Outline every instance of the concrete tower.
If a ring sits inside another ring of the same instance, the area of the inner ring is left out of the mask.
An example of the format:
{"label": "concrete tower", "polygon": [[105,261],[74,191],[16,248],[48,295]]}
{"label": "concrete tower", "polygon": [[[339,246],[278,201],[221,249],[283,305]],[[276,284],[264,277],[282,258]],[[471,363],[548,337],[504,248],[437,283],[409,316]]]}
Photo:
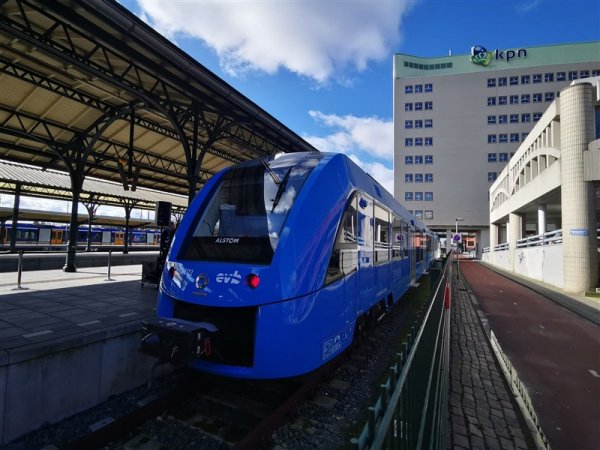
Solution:
{"label": "concrete tower", "polygon": [[564,282],[564,289],[568,292],[583,292],[596,286],[598,270],[598,257],[596,245],[595,191],[592,182],[584,180],[584,154],[588,149],[588,143],[594,139],[594,87],[587,83],[580,83],[563,90],[560,96],[560,119],[561,153],[560,159],[562,179],[561,197],[562,211]]}

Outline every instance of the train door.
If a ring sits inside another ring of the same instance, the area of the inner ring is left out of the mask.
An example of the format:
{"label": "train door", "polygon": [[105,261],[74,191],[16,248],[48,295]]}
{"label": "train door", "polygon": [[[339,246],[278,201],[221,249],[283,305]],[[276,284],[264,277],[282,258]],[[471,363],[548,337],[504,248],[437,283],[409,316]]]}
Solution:
{"label": "train door", "polygon": [[110,245],[111,243],[112,233],[111,231],[103,230],[102,232],[101,243],[104,245]]}
{"label": "train door", "polygon": [[124,232],[120,231],[116,231],[114,234],[114,244],[117,245],[124,245]]}
{"label": "train door", "polygon": [[373,209],[374,205],[372,200],[364,195],[359,195],[358,210],[358,219],[359,245],[358,249],[359,253],[359,266],[358,289],[359,294],[358,303],[359,311],[367,311],[375,300],[376,285],[375,274],[373,263]]}
{"label": "train door", "polygon": [[51,234],[51,241],[50,239],[51,244],[63,244],[64,240],[64,230],[60,229],[52,229]]}
{"label": "train door", "polygon": [[38,243],[43,244],[50,244],[52,238],[51,233],[51,229],[47,228],[40,228],[39,230]]}
{"label": "train door", "polygon": [[408,226],[408,240],[407,245],[409,246],[410,264],[410,283],[413,284],[416,282],[416,260],[417,260],[416,256],[417,249],[415,245],[415,229],[413,225]]}

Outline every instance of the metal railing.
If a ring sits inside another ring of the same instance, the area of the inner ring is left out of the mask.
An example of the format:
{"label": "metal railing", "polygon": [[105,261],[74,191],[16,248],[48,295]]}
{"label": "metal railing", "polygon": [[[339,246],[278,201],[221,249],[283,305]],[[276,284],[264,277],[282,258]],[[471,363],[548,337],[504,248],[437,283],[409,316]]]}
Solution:
{"label": "metal railing", "polygon": [[448,285],[451,257],[447,257],[432,298],[421,315],[416,321],[403,345],[403,351],[397,354],[386,382],[381,385],[381,394],[373,406],[369,408],[369,417],[359,436],[350,440],[353,449],[377,449],[386,448],[409,449],[440,449],[445,447],[445,428],[448,400],[450,330],[449,297],[449,289]]}
{"label": "metal railing", "polygon": [[562,243],[562,230],[555,230],[541,234],[530,236],[517,240],[516,248],[524,248],[536,246],[549,245],[554,244],[558,244]]}

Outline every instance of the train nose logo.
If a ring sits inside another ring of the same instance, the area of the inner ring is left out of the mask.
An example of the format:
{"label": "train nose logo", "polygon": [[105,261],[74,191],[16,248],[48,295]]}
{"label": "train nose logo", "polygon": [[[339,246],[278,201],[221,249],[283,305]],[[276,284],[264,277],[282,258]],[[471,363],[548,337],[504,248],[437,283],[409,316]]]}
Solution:
{"label": "train nose logo", "polygon": [[209,282],[208,276],[206,274],[202,273],[196,278],[195,283],[196,288],[201,289],[205,289]]}

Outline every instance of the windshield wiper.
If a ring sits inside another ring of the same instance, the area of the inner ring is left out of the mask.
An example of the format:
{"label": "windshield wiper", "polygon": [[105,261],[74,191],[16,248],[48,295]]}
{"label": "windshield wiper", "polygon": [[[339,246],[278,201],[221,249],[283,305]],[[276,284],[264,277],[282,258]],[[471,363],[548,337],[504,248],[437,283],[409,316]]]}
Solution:
{"label": "windshield wiper", "polygon": [[276,185],[279,187],[280,186],[282,182],[279,178],[277,174],[270,168],[269,164],[265,160],[261,160],[262,164],[268,172],[271,177]]}
{"label": "windshield wiper", "polygon": [[275,198],[274,197],[271,213],[273,213],[281,198],[285,190],[291,171],[292,167],[290,167],[287,171],[283,179],[278,186],[278,189]]}

